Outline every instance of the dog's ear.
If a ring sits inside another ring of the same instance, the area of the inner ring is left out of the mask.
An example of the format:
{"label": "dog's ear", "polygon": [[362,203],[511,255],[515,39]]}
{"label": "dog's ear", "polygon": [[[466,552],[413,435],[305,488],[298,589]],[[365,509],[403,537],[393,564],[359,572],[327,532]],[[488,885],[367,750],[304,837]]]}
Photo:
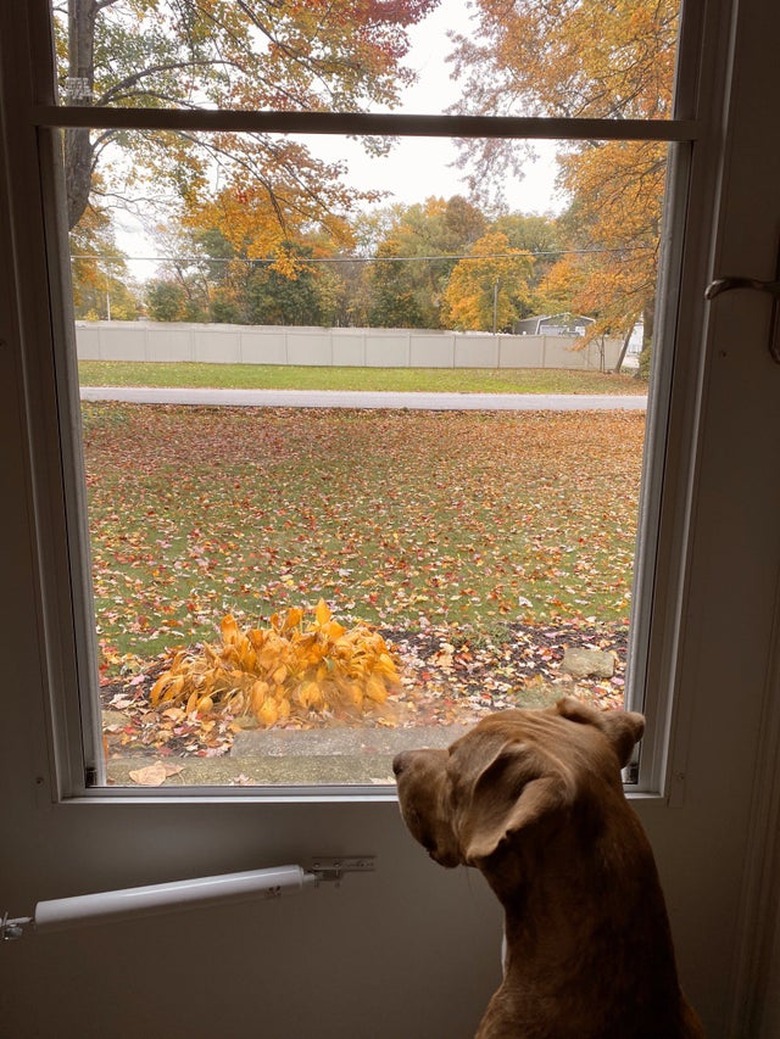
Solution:
{"label": "dog's ear", "polygon": [[474,865],[494,854],[502,844],[518,833],[563,810],[571,803],[573,797],[566,779],[558,775],[540,775],[529,758],[529,749],[522,744],[505,744],[496,756],[483,770],[475,782],[468,805],[463,806],[459,828],[465,862]]}
{"label": "dog's ear", "polygon": [[612,711],[597,710],[572,697],[566,697],[557,702],[556,709],[560,715],[574,722],[593,725],[605,734],[617,757],[621,768],[625,767],[630,761],[633,749],[644,733],[645,721],[644,716],[636,712]]}

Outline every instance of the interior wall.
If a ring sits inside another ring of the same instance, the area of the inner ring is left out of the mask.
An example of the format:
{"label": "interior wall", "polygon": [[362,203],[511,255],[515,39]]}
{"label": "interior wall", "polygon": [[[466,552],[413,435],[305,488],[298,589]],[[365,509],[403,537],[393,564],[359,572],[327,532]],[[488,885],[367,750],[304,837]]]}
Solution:
{"label": "interior wall", "polygon": [[[0,1035],[13,1039],[120,1039],[163,1036],[167,1039],[293,1039],[434,1039],[470,1039],[500,975],[501,922],[497,903],[478,874],[470,870],[446,871],[425,860],[424,852],[402,831],[397,805],[379,807],[384,841],[374,831],[365,843],[377,854],[376,873],[348,875],[339,888],[330,883],[281,898],[48,934],[30,935],[0,948]],[[294,862],[313,843],[335,853],[339,844],[328,831],[326,812],[302,809],[301,831],[280,858],[248,853],[247,848],[264,844],[249,834],[243,849],[236,849],[224,830],[214,827],[213,842],[226,841],[208,863],[202,854],[192,854],[192,873],[221,869],[218,863],[235,853],[235,869]],[[14,883],[14,909],[29,907],[36,897],[82,889],[71,859],[65,871],[39,860],[27,883]],[[123,880],[108,866],[103,874],[105,885],[159,879],[164,873],[165,843],[129,852]],[[100,876],[100,847],[82,849],[91,858],[90,885]]]}

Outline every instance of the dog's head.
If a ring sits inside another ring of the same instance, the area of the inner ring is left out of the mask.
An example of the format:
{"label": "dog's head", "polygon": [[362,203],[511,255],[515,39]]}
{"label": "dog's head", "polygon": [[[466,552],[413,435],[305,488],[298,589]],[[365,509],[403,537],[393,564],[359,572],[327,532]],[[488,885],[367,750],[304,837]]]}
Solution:
{"label": "dog's head", "polygon": [[551,708],[540,710],[509,710],[488,716],[446,750],[427,749],[403,752],[393,762],[402,814],[409,830],[435,861],[448,867],[464,864],[483,867],[488,859],[535,827],[553,829],[575,816],[582,818],[596,811],[600,798],[622,796],[620,769],[628,763],[635,743],[643,736],[644,717],[634,712],[601,712],[567,696]]}

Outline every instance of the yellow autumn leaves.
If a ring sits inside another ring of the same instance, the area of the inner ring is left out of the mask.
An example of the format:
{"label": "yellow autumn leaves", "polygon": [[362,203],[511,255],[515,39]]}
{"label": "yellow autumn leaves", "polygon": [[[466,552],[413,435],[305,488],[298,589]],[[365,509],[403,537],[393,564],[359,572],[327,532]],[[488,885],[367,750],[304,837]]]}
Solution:
{"label": "yellow autumn leaves", "polygon": [[304,609],[292,608],[283,617],[274,613],[268,628],[241,630],[232,615],[225,616],[221,623],[222,645],[204,644],[198,654],[179,650],[150,692],[152,707],[179,707],[190,713],[208,714],[219,710],[235,717],[254,715],[265,728],[290,719],[306,722],[317,716],[347,716],[384,702],[398,680],[396,665],[382,636],[362,622],[348,630],[334,619],[327,605],[321,600],[306,624]]}

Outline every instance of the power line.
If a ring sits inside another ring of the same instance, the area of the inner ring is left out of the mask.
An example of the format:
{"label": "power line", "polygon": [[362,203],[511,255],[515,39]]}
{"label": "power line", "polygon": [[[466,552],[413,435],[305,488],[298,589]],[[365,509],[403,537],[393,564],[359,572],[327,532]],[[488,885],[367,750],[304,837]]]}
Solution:
{"label": "power line", "polygon": [[[466,260],[473,261],[507,259],[567,256],[572,255],[619,255],[624,253],[654,251],[654,244],[611,248],[544,250],[524,250],[512,253],[494,254],[447,254],[416,256],[375,256],[291,257],[302,265],[337,263],[365,263],[457,261]],[[144,262],[205,264],[222,263],[273,264],[283,257],[260,257],[256,258],[238,257],[179,256],[174,257],[82,254],[72,254],[71,260],[99,260],[109,262]]]}

